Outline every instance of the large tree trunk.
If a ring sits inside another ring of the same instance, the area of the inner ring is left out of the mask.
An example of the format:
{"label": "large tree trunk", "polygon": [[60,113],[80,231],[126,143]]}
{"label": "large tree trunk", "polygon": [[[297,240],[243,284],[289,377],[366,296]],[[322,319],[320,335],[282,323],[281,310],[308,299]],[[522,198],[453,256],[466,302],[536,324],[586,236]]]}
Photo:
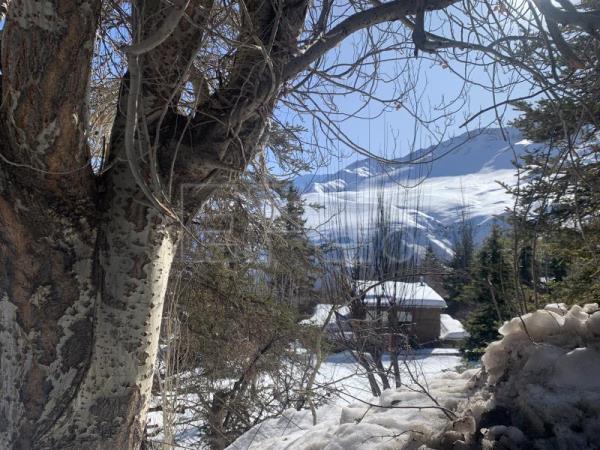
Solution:
{"label": "large tree trunk", "polygon": [[132,176],[123,149],[124,116],[118,114],[111,143],[112,169],[96,180],[90,168],[85,132],[87,88],[94,37],[99,15],[99,1],[80,5],[78,1],[48,2],[44,9],[24,0],[12,1],[2,39],[2,82],[3,102],[0,143],[3,159],[0,175],[0,395],[0,449],[70,449],[138,448],[143,434],[158,343],[163,300],[179,231],[158,211],[151,208]]}
{"label": "large tree trunk", "polygon": [[143,432],[157,349],[164,294],[177,239],[177,230],[159,213],[148,206],[128,171],[126,163],[122,162],[113,168],[107,181],[108,190],[97,198],[98,213],[95,217],[63,212],[60,200],[50,197],[38,201],[15,177],[6,177],[0,199],[0,247],[2,275],[0,307],[0,339],[2,343],[0,358],[0,418],[0,448],[137,448]]}
{"label": "large tree trunk", "polygon": [[92,323],[97,289],[93,280],[96,231],[86,217],[65,217],[60,214],[61,205],[52,198],[36,198],[17,178],[5,176],[0,199],[0,268],[1,272],[0,299],[0,392],[0,448],[34,448],[42,434],[53,425],[65,404],[72,397],[82,379],[90,354],[93,335]]}
{"label": "large tree trunk", "polygon": [[[138,449],[142,439],[157,349],[164,295],[179,235],[179,225],[153,206],[130,168],[141,162],[141,175],[148,178],[147,147],[132,161],[125,149],[127,82],[123,83],[120,107],[111,136],[109,171],[96,178],[90,168],[85,124],[87,92],[94,37],[100,16],[100,0],[11,0],[2,39],[2,99],[0,110],[0,399],[0,449]],[[158,46],[140,58],[142,83],[140,111],[152,137],[160,131],[159,176],[177,195],[193,183],[184,205],[179,205],[188,219],[218,186],[243,170],[263,142],[268,121],[282,82],[281,73],[291,54],[304,19],[306,2],[285,3],[282,15],[274,5],[248,1],[249,28],[239,36],[241,43],[223,92],[214,92],[193,119],[176,115],[177,90],[186,79],[186,71],[200,44],[203,22],[212,4],[211,0],[191,0],[187,19]],[[172,6],[160,0],[134,1],[136,19],[143,25],[142,38],[159,27]],[[244,42],[255,42],[257,34],[266,42],[272,42],[272,60],[268,65],[262,52]],[[166,113],[159,122],[157,112]]]}

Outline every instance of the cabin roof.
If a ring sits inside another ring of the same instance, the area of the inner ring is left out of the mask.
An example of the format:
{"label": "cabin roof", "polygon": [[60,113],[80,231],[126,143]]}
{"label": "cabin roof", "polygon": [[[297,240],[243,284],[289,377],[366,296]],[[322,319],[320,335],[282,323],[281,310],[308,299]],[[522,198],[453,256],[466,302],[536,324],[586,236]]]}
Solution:
{"label": "cabin roof", "polygon": [[443,298],[425,282],[410,282],[388,281],[380,284],[376,281],[363,280],[358,282],[359,289],[367,291],[365,298],[365,302],[368,306],[376,303],[379,296],[385,304],[394,301],[400,306],[404,306],[430,308],[446,308],[447,305]]}

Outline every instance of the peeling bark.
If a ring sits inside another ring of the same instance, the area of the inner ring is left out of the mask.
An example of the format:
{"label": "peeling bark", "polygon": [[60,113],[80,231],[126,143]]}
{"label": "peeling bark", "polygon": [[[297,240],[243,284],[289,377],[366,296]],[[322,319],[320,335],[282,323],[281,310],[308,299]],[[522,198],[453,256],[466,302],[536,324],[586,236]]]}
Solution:
{"label": "peeling bark", "polygon": [[91,347],[93,310],[96,287],[92,284],[95,232],[85,217],[69,217],[59,213],[60,205],[49,198],[38,199],[25,191],[20,183],[12,177],[4,180],[0,197],[0,311],[0,338],[2,343],[0,353],[1,392],[0,403],[0,448],[35,448],[33,443],[50,427],[74,393],[86,367]]}
{"label": "peeling bark", "polygon": [[[30,199],[20,199],[21,187],[12,179],[0,198],[0,249],[2,273],[0,289],[0,370],[1,374],[0,421],[0,448],[56,448],[91,449],[112,447],[122,449],[137,448],[142,438],[157,350],[164,295],[178,235],[177,229],[156,211],[145,204],[143,196],[130,175],[125,162],[121,162],[110,172],[105,195],[97,198],[98,215],[93,226],[82,219],[73,223],[51,210],[58,204],[34,205]],[[3,198],[6,193],[16,203],[10,204]]]}
{"label": "peeling bark", "polygon": [[4,150],[3,156],[16,163],[31,166],[40,171],[65,173],[63,177],[35,177],[31,186],[64,198],[70,196],[72,200],[77,201],[90,196],[93,186],[92,172],[88,163],[89,157],[85,136],[87,121],[86,100],[95,34],[100,14],[100,0],[76,0],[50,1],[12,0],[9,4],[5,27],[2,34],[2,108],[5,136],[9,144]]}

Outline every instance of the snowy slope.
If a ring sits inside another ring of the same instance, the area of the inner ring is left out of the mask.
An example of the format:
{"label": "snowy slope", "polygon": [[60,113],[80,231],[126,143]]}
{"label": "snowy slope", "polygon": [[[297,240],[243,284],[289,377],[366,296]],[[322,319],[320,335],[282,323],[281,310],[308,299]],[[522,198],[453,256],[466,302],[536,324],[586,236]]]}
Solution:
{"label": "snowy slope", "polygon": [[512,198],[499,183],[514,185],[518,179],[512,161],[539,145],[523,139],[515,129],[505,129],[506,141],[500,129],[488,129],[461,135],[426,149],[419,150],[396,160],[394,165],[386,165],[367,159],[356,162],[333,174],[300,176],[295,181],[308,204],[322,205],[320,209],[307,208],[307,225],[314,230],[318,240],[339,242],[341,246],[350,246],[362,241],[373,231],[378,196],[382,195],[390,211],[390,218],[394,229],[403,231],[403,239],[408,244],[407,259],[415,254],[421,255],[430,243],[439,256],[450,258],[452,236],[460,219],[460,212],[466,204],[476,227],[476,239],[480,240],[487,234],[492,223],[512,205]]}

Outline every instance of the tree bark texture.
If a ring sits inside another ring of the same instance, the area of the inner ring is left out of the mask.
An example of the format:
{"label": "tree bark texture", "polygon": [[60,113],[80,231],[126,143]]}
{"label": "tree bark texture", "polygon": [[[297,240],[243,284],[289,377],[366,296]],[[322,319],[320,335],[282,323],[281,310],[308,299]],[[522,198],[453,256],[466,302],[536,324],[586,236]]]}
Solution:
{"label": "tree bark texture", "polygon": [[[2,100],[0,112],[0,423],[0,449],[138,449],[143,435],[157,350],[163,303],[170,268],[180,235],[180,225],[152,206],[134,179],[125,150],[126,100],[130,94],[124,77],[104,175],[95,175],[90,168],[86,134],[87,96],[95,34],[100,20],[100,0],[12,0],[8,5],[5,27],[2,34]],[[176,204],[190,218],[217,187],[244,169],[264,140],[268,122],[283,83],[282,74],[304,21],[306,2],[246,2],[247,20],[225,88],[212,92],[192,118],[177,114],[178,90],[186,80],[186,72],[202,41],[203,24],[213,4],[210,0],[189,1],[186,17],[164,42],[139,57],[142,79],[140,110],[151,138],[160,144],[157,150],[161,180],[177,194],[192,186],[183,204]],[[132,9],[141,40],[158,28],[172,6],[160,0],[135,1]],[[268,65],[263,52],[257,49],[257,38],[271,45]],[[151,175],[142,151],[140,166],[144,177]]]}

